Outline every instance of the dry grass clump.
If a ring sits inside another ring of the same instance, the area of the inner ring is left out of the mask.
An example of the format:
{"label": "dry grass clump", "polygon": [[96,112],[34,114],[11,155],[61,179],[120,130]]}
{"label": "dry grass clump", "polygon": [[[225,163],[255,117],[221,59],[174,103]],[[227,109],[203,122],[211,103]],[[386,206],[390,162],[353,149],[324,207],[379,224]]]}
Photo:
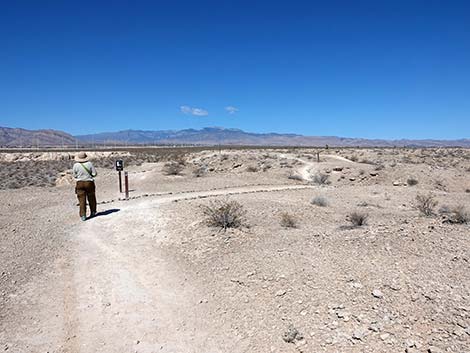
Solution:
{"label": "dry grass clump", "polygon": [[184,168],[184,167],[181,163],[173,161],[174,162],[168,162],[164,164],[163,169],[163,173],[166,175],[180,175]]}
{"label": "dry grass clump", "polygon": [[311,204],[322,207],[324,207],[328,206],[328,202],[326,198],[322,196],[316,196],[311,200]]}
{"label": "dry grass clump", "polygon": [[208,170],[207,166],[203,165],[204,166],[197,166],[197,167],[193,169],[192,174],[193,172],[193,176],[198,177],[202,177],[207,174],[207,170]]}
{"label": "dry grass clump", "polygon": [[368,220],[369,216],[367,213],[359,212],[355,211],[355,212],[350,213],[347,218],[352,225],[356,227],[358,227],[366,225]]}
{"label": "dry grass clump", "polygon": [[315,184],[322,185],[326,185],[330,183],[329,179],[329,175],[324,173],[319,173],[315,175],[314,176],[312,180]]}
{"label": "dry grass clump", "polygon": [[287,212],[282,212],[281,215],[280,223],[282,227],[287,228],[297,228],[297,222],[294,216],[291,214]]}
{"label": "dry grass clump", "polygon": [[416,178],[412,177],[411,177],[407,179],[407,185],[410,186],[414,186],[418,184],[418,180]]}
{"label": "dry grass clump", "polygon": [[422,214],[426,216],[431,216],[434,214],[434,210],[438,203],[435,199],[433,193],[428,193],[430,194],[418,194],[416,197],[416,202],[415,206],[421,213]]}
{"label": "dry grass clump", "polygon": [[463,205],[459,205],[450,209],[450,211],[448,214],[448,221],[449,223],[460,224],[465,224],[470,223],[470,214]]}
{"label": "dry grass clump", "polygon": [[232,200],[216,200],[207,205],[202,206],[202,211],[206,218],[206,222],[208,226],[220,228],[224,230],[228,228],[240,228],[245,222],[245,218],[246,212],[242,205],[236,201]]}

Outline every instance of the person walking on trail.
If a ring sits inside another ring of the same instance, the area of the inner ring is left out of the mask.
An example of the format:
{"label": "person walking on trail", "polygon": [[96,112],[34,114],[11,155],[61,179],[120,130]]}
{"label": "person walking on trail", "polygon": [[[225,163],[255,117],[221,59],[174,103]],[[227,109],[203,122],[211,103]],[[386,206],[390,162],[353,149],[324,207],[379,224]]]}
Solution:
{"label": "person walking on trail", "polygon": [[94,179],[97,175],[96,169],[88,159],[86,152],[80,152],[75,157],[76,162],[73,167],[73,175],[76,181],[75,192],[78,198],[80,207],[79,215],[82,221],[86,220],[86,203],[87,199],[90,207],[90,218],[96,215],[96,207],[95,186]]}

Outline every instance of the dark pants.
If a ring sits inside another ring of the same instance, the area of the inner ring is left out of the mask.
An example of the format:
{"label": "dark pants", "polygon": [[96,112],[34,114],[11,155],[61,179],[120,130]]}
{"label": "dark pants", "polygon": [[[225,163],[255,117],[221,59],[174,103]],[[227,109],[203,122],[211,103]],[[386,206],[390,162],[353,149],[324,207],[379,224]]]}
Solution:
{"label": "dark pants", "polygon": [[91,214],[96,214],[96,204],[95,189],[95,185],[93,181],[78,181],[76,184],[75,192],[78,198],[80,206],[80,212],[79,210],[80,217],[86,216],[86,201],[88,198],[88,203],[90,207]]}

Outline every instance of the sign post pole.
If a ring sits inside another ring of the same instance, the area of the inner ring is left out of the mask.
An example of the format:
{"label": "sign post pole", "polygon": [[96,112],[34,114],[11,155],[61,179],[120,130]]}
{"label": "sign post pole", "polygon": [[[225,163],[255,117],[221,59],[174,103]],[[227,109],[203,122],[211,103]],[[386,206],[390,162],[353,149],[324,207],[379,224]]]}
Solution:
{"label": "sign post pole", "polygon": [[128,176],[128,172],[126,172],[128,171],[124,172],[125,184],[125,196],[126,200],[129,199],[129,189]]}
{"label": "sign post pole", "polygon": [[122,177],[120,169],[118,172],[119,178],[119,192],[122,193]]}

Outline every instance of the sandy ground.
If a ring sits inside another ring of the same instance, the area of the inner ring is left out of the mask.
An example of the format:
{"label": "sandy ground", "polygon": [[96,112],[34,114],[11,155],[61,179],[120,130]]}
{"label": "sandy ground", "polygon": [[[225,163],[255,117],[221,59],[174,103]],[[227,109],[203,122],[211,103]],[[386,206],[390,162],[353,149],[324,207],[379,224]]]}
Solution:
{"label": "sandy ground", "polygon": [[[187,156],[182,176],[163,175],[164,163],[147,163],[130,168],[131,199],[125,202],[117,191],[116,172],[100,168],[97,183],[100,216],[80,223],[72,186],[63,175],[58,187],[30,187],[0,191],[1,250],[0,305],[0,349],[11,352],[401,352],[470,352],[470,225],[446,223],[446,213],[424,218],[414,207],[416,194],[432,192],[439,204],[435,209],[463,205],[470,210],[470,152],[466,150],[449,150],[447,159],[441,158],[442,151],[388,150],[363,150],[323,151],[319,164],[313,151],[254,151],[202,152]],[[215,200],[237,200],[247,211],[243,228],[224,231],[206,226],[201,207]],[[369,218],[366,226],[352,228],[347,219],[352,211],[367,213]],[[281,213],[290,213],[297,223],[295,228],[281,227]],[[313,181],[320,172],[329,175],[330,184],[318,185]],[[203,165],[209,170],[203,177],[194,177],[192,167]],[[327,200],[326,208],[310,204],[315,195]],[[418,179],[418,185],[408,186],[406,180],[412,177]]]}

